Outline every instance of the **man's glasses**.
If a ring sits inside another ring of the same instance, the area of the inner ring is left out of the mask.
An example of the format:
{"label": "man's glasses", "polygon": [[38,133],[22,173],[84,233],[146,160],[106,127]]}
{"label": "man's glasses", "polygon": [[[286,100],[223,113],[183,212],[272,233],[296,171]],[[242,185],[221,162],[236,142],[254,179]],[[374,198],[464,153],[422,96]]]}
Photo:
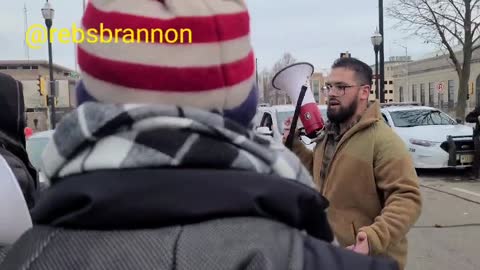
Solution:
{"label": "man's glasses", "polygon": [[341,96],[342,96],[345,94],[345,90],[348,88],[355,87],[360,87],[365,85],[348,85],[340,84],[334,85],[326,83],[324,88],[323,88],[326,93],[329,94],[333,92],[339,93],[337,94]]}

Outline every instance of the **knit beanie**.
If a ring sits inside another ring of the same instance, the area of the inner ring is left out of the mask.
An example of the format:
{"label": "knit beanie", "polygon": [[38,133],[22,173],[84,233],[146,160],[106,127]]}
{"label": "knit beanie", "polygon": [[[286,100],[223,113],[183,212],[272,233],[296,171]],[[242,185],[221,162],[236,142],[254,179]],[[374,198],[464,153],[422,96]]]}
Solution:
{"label": "knit beanie", "polygon": [[77,87],[77,99],[78,105],[86,101],[93,101],[122,104],[126,103],[165,104],[194,107],[217,112],[246,126],[250,123],[256,112],[258,97],[258,90],[255,83],[255,58],[250,41],[249,15],[244,0],[89,0],[82,21],[82,29],[85,34],[85,41],[79,43],[77,56],[82,78]]}

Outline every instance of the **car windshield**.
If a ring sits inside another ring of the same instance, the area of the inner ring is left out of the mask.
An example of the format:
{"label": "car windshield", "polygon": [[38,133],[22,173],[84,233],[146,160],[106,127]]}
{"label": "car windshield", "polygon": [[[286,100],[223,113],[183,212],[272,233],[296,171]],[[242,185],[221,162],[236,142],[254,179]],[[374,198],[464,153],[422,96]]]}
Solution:
{"label": "car windshield", "polygon": [[[290,111],[286,111],[278,112],[277,113],[278,128],[281,135],[282,133],[283,135],[284,123],[289,117],[293,117],[294,113],[294,110]],[[319,108],[322,116],[323,121],[326,122],[327,120],[326,112],[326,108]],[[297,122],[297,127],[301,125],[300,121]]]}
{"label": "car windshield", "polygon": [[438,110],[404,110],[400,111],[389,112],[396,127],[411,127],[418,126],[441,125],[456,125],[457,123],[445,113]]}

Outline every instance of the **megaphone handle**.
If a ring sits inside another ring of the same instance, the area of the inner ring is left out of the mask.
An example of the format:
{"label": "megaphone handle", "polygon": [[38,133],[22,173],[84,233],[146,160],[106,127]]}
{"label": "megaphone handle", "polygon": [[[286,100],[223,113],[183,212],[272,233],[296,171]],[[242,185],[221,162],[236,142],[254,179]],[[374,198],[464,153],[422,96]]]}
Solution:
{"label": "megaphone handle", "polygon": [[302,86],[296,106],[294,114],[290,128],[290,132],[286,140],[286,147],[291,150],[292,150],[293,144],[293,140],[296,132],[296,128],[298,119],[300,112],[301,107],[307,88],[306,86]]}

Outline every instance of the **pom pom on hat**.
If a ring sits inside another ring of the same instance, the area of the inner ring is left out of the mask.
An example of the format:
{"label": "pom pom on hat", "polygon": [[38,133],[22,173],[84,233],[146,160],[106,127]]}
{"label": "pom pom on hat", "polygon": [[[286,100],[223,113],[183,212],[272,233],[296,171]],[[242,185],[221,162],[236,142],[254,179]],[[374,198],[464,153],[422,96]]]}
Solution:
{"label": "pom pom on hat", "polygon": [[[255,58],[250,41],[249,15],[244,0],[139,0],[135,1],[115,0],[90,0],[82,20],[82,28],[84,32],[90,31],[88,37],[91,41],[95,36],[98,42],[83,42],[78,45],[78,61],[82,74],[82,79],[77,88],[77,103],[93,100],[110,103],[128,103],[173,104],[223,112],[225,116],[245,125],[249,123],[255,114],[258,100],[258,90],[255,84]],[[115,42],[115,34],[119,40]]]}

